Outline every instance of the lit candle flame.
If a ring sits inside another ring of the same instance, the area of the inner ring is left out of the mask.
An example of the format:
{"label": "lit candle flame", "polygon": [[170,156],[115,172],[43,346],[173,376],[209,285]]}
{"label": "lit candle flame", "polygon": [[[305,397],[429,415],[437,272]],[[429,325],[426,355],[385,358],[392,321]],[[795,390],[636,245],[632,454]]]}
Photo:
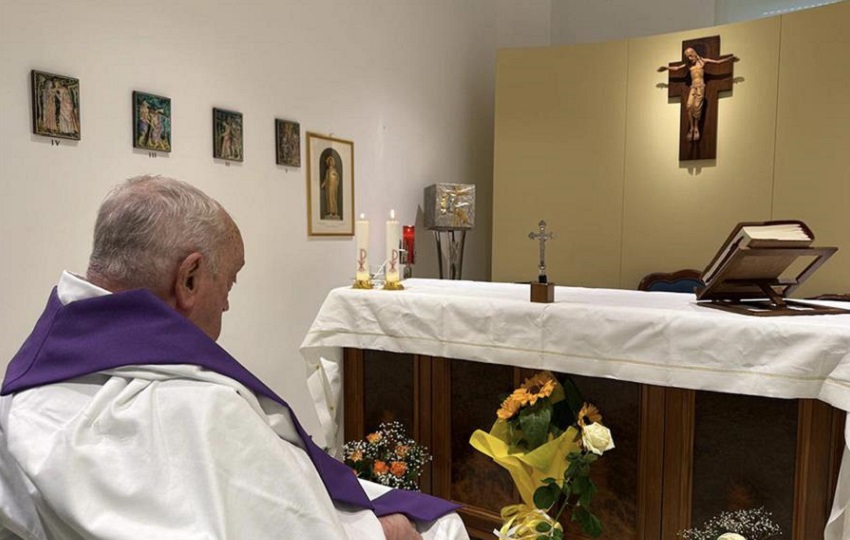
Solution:
{"label": "lit candle flame", "polygon": [[390,214],[390,219],[393,220],[395,219],[395,213],[394,209],[391,209]]}
{"label": "lit candle flame", "polygon": [[363,220],[365,220],[365,213],[361,213],[360,215],[360,219]]}

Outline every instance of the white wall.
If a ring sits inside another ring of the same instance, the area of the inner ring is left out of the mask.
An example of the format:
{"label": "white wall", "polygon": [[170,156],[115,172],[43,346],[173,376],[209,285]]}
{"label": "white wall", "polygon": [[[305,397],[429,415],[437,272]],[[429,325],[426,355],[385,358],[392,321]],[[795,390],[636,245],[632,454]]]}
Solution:
{"label": "white wall", "polygon": [[[0,0],[0,371],[31,329],[62,269],[85,272],[95,211],[110,186],[139,173],[159,173],[191,181],[221,201],[239,223],[245,239],[247,263],[231,296],[231,311],[225,315],[222,344],[295,406],[311,431],[318,432],[297,348],[329,289],[348,284],[353,276],[354,247],[352,238],[307,238],[306,168],[288,169],[275,165],[273,129],[275,116],[302,123],[302,163],[306,163],[303,132],[309,130],[355,141],[355,208],[379,224],[393,207],[404,224],[415,222],[425,186],[435,182],[476,183],[478,195],[477,227],[468,235],[464,278],[489,279],[493,125],[493,77],[498,7],[489,0],[358,0],[264,0],[245,2],[194,0],[133,2],[100,0]],[[82,140],[52,146],[49,139],[31,135],[29,73],[31,68],[80,78]],[[142,90],[173,98],[173,153],[152,159],[131,145],[131,91]],[[217,106],[244,113],[245,162],[228,166],[211,158],[211,108]],[[436,276],[433,236],[419,229],[416,276]],[[372,226],[372,253],[383,252],[383,226]],[[524,37],[513,32],[511,42],[546,45]],[[529,25],[531,29],[548,26],[547,17]]]}
{"label": "white wall", "polygon": [[780,15],[821,6],[838,2],[840,0],[716,0],[716,24],[725,24],[731,22],[741,21]]}
{"label": "white wall", "polygon": [[715,2],[704,0],[603,0],[553,0],[551,20],[551,45],[562,45],[588,43],[622,39],[711,26],[715,24]]}
{"label": "white wall", "polygon": [[545,46],[550,44],[552,0],[496,0],[497,12],[496,26],[497,34],[497,43],[499,48],[517,48],[522,47]]}
{"label": "white wall", "polygon": [[[773,16],[834,3],[840,0],[602,0],[551,0],[551,22],[550,39],[551,45],[572,45],[647,36],[706,27]],[[515,1],[515,9],[540,9],[534,4],[542,0],[534,0],[528,3]]]}

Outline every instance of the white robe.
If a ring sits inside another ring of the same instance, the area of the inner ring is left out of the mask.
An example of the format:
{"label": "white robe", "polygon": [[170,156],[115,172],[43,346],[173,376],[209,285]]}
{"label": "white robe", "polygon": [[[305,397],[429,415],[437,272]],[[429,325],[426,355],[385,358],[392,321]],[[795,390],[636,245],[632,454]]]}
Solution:
{"label": "white robe", "polygon": [[[0,538],[47,539],[226,539],[303,538],[364,540],[384,538],[380,524],[372,512],[334,506],[296,434],[287,409],[264,397],[258,398],[237,381],[192,365],[126,367],[0,397]],[[468,539],[460,518],[454,513],[434,522],[417,524],[426,539]],[[66,273],[60,282],[59,293],[62,303],[97,294],[89,284]],[[374,499],[388,488],[364,482],[368,495]]]}

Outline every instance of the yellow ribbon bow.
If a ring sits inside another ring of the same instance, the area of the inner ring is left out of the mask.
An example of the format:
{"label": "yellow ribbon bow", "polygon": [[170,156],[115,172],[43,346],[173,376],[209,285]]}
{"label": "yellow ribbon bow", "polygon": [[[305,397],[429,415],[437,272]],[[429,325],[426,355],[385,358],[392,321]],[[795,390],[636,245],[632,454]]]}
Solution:
{"label": "yellow ribbon bow", "polygon": [[[546,538],[551,536],[551,530],[562,530],[562,526],[552,518],[544,511],[524,504],[516,504],[502,508],[501,515],[504,524],[500,530],[493,530],[494,534],[501,540],[535,540],[541,537]],[[537,527],[542,523],[549,524],[548,533],[539,531]]]}

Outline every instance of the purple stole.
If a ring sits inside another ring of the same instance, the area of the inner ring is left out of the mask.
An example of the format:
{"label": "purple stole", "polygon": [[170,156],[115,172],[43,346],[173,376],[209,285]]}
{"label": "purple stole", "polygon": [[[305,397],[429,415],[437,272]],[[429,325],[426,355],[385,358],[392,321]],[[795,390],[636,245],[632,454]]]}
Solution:
{"label": "purple stole", "polygon": [[46,307],[32,332],[8,366],[0,395],[5,395],[102,371],[131,365],[197,365],[238,381],[258,395],[265,396],[289,408],[296,429],[331,498],[336,502],[374,511],[377,516],[402,513],[413,519],[431,521],[457,509],[459,505],[422,493],[400,490],[394,490],[372,501],[366,495],[351,469],[319,448],[301,426],[291,408],[276,394],[197,327],[147,290],[136,290],[76,301],[63,307],[54,288]]}

